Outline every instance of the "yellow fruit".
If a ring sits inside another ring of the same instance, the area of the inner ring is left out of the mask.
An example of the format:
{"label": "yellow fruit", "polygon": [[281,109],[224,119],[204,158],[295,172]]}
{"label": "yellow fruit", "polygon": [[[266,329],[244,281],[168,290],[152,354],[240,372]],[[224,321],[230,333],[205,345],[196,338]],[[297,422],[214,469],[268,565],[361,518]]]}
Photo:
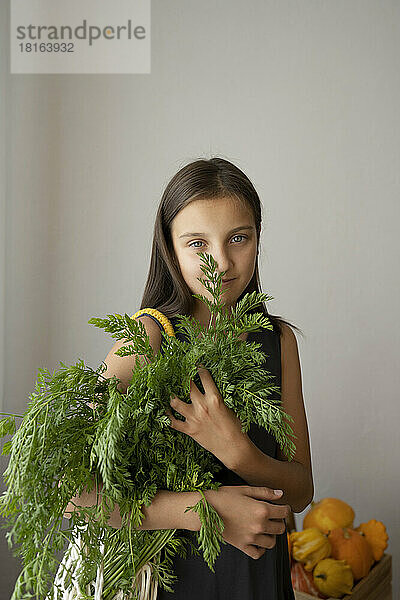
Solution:
{"label": "yellow fruit", "polygon": [[311,502],[311,508],[305,516],[303,522],[303,528],[315,527],[325,534],[327,534],[334,529],[341,527],[352,527],[355,514],[351,506],[339,499],[333,498],[325,498],[317,502]]}
{"label": "yellow fruit", "polygon": [[317,563],[314,569],[313,574],[314,583],[319,590],[321,592],[329,597],[340,598],[345,594],[350,594],[353,586],[354,581],[352,571],[349,565],[343,560],[338,560],[331,558],[325,558]]}
{"label": "yellow fruit", "polygon": [[375,519],[372,519],[365,523],[361,523],[355,530],[363,535],[371,547],[375,561],[379,561],[382,557],[384,552],[388,545],[388,541],[389,537],[387,533],[385,525],[382,522]]}
{"label": "yellow fruit", "polygon": [[294,531],[290,533],[291,551],[293,559],[303,563],[306,571],[311,571],[317,563],[317,562],[326,557],[330,556],[331,550],[331,546],[327,537],[316,528],[308,528],[301,531]]}

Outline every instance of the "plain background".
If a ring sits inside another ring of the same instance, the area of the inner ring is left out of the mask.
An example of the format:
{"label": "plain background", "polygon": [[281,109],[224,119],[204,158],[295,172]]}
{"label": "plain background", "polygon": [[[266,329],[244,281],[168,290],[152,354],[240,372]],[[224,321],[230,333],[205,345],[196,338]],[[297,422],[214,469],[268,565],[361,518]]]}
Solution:
{"label": "plain background", "polygon": [[[1,411],[23,412],[41,366],[52,370],[81,358],[95,368],[110,350],[114,339],[88,323],[89,318],[117,312],[133,314],[138,308],[147,274],[155,214],[164,186],[177,170],[192,159],[217,155],[234,162],[249,176],[260,195],[264,211],[260,265],[263,291],[274,297],[267,308],[301,327],[306,337],[297,336],[303,376],[303,389],[312,447],[315,500],[333,496],[348,502],[355,511],[355,525],[373,518],[383,521],[391,538],[386,552],[393,554],[393,592],[399,587],[399,434],[399,232],[400,78],[400,3],[386,0],[236,1],[152,0],[152,72],[148,75],[9,75],[8,2],[2,0],[1,6],[0,267],[0,355]],[[10,597],[19,567],[7,549],[3,531],[0,545],[1,599]],[[295,516],[300,529],[304,513]]]}

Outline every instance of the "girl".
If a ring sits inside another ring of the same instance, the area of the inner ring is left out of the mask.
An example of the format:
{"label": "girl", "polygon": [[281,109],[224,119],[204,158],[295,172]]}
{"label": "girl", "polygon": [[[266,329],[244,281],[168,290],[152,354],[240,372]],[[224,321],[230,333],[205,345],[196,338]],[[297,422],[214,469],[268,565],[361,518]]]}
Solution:
{"label": "girl", "polygon": [[[191,394],[192,405],[188,405],[174,397],[170,406],[185,417],[185,423],[177,419],[168,411],[172,427],[194,437],[199,442],[209,440],[211,449],[220,448],[215,440],[219,437],[224,468],[218,476],[225,487],[216,492],[227,503],[220,513],[225,522],[224,538],[228,543],[222,546],[213,575],[201,556],[175,560],[175,572],[178,577],[173,594],[160,590],[158,600],[212,600],[280,600],[294,598],[290,574],[284,513],[273,513],[274,509],[290,505],[294,512],[303,511],[313,498],[313,482],[307,425],[302,396],[301,376],[295,335],[287,323],[278,317],[269,315],[264,305],[253,310],[268,315],[275,329],[243,334],[261,343],[268,357],[265,368],[277,375],[279,384],[282,364],[282,408],[294,417],[293,429],[296,437],[296,455],[294,461],[288,462],[273,438],[259,427],[253,426],[243,440],[232,416],[215,410],[211,400],[216,391],[208,371],[199,373],[205,390],[205,403],[209,397],[207,419],[200,411],[200,393],[195,388]],[[198,252],[210,252],[218,264],[218,270],[228,282],[223,287],[223,298],[227,311],[248,292],[260,291],[258,261],[261,220],[260,198],[244,172],[220,157],[207,160],[198,160],[182,168],[167,185],[160,204],[156,219],[150,269],[141,306],[158,308],[175,326],[177,313],[192,315],[205,327],[211,318],[207,306],[191,294],[201,294],[213,300],[198,278],[203,277]],[[261,503],[271,511],[271,518],[249,543],[253,531],[251,514]],[[254,493],[254,488],[242,488],[238,495],[233,487],[245,485],[284,489],[281,499]],[[227,445],[224,432],[231,442],[224,456],[223,447]]]}
{"label": "girl", "polygon": [[[217,491],[208,489],[206,496],[223,519],[225,527],[223,535],[225,541],[212,573],[201,556],[174,557],[174,571],[178,578],[173,585],[174,594],[158,589],[158,600],[294,600],[290,571],[285,520],[291,507],[293,512],[302,512],[313,498],[313,481],[307,424],[303,402],[301,376],[296,338],[289,324],[278,316],[269,315],[264,304],[252,309],[269,317],[274,329],[242,334],[242,340],[251,339],[260,343],[268,358],[263,367],[276,376],[276,384],[281,386],[282,409],[293,417],[296,451],[293,461],[288,462],[273,437],[257,425],[252,425],[247,435],[243,434],[238,418],[223,402],[208,370],[199,369],[204,395],[192,381],[190,405],[174,397],[170,406],[184,417],[185,421],[177,419],[168,411],[172,427],[191,436],[204,447],[214,453],[222,467],[217,479],[224,485]],[[140,308],[155,308],[168,317],[175,327],[177,314],[193,315],[204,327],[209,323],[210,315],[207,306],[192,294],[201,294],[212,300],[212,296],[197,278],[204,277],[198,252],[212,253],[225,280],[222,299],[228,312],[247,292],[260,291],[258,261],[261,227],[261,202],[251,182],[239,168],[222,158],[199,159],[186,165],[170,180],[163,194],[156,218],[150,268]],[[201,497],[197,492],[178,493],[159,490],[149,508],[144,507],[142,529],[180,529],[195,542],[200,523],[197,514],[184,508],[194,505]],[[114,353],[125,341],[116,342],[105,360],[107,367],[104,377],[116,375],[121,381],[122,391],[129,382],[136,356],[119,357]],[[140,315],[152,345],[162,352],[161,324],[151,315]],[[120,516],[116,508],[112,525],[120,526]],[[284,491],[282,497],[274,493],[275,487]],[[184,339],[183,335],[176,331],[177,338]]]}

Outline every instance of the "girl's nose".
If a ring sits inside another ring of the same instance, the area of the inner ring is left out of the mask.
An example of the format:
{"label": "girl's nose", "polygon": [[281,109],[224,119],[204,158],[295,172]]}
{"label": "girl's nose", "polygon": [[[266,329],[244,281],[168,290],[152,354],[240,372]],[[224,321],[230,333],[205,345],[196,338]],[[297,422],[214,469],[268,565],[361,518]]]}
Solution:
{"label": "girl's nose", "polygon": [[217,273],[219,273],[226,272],[228,275],[232,270],[232,265],[231,261],[227,255],[225,254],[219,254],[217,259],[216,254],[214,257],[217,263]]}

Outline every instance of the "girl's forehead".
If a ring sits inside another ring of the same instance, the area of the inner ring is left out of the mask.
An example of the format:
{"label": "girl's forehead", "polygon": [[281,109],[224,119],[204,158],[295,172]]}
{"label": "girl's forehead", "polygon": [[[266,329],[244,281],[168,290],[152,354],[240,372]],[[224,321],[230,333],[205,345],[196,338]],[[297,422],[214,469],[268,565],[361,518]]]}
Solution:
{"label": "girl's forehead", "polygon": [[247,224],[253,224],[253,218],[252,211],[242,202],[237,199],[229,197],[225,198],[209,199],[205,198],[194,200],[181,209],[174,218],[171,224],[171,229],[176,232],[190,223],[191,225],[196,224],[196,231],[200,231],[199,227],[203,224],[208,227],[216,224],[230,226],[233,221],[239,220],[244,221],[236,224],[237,226]]}

